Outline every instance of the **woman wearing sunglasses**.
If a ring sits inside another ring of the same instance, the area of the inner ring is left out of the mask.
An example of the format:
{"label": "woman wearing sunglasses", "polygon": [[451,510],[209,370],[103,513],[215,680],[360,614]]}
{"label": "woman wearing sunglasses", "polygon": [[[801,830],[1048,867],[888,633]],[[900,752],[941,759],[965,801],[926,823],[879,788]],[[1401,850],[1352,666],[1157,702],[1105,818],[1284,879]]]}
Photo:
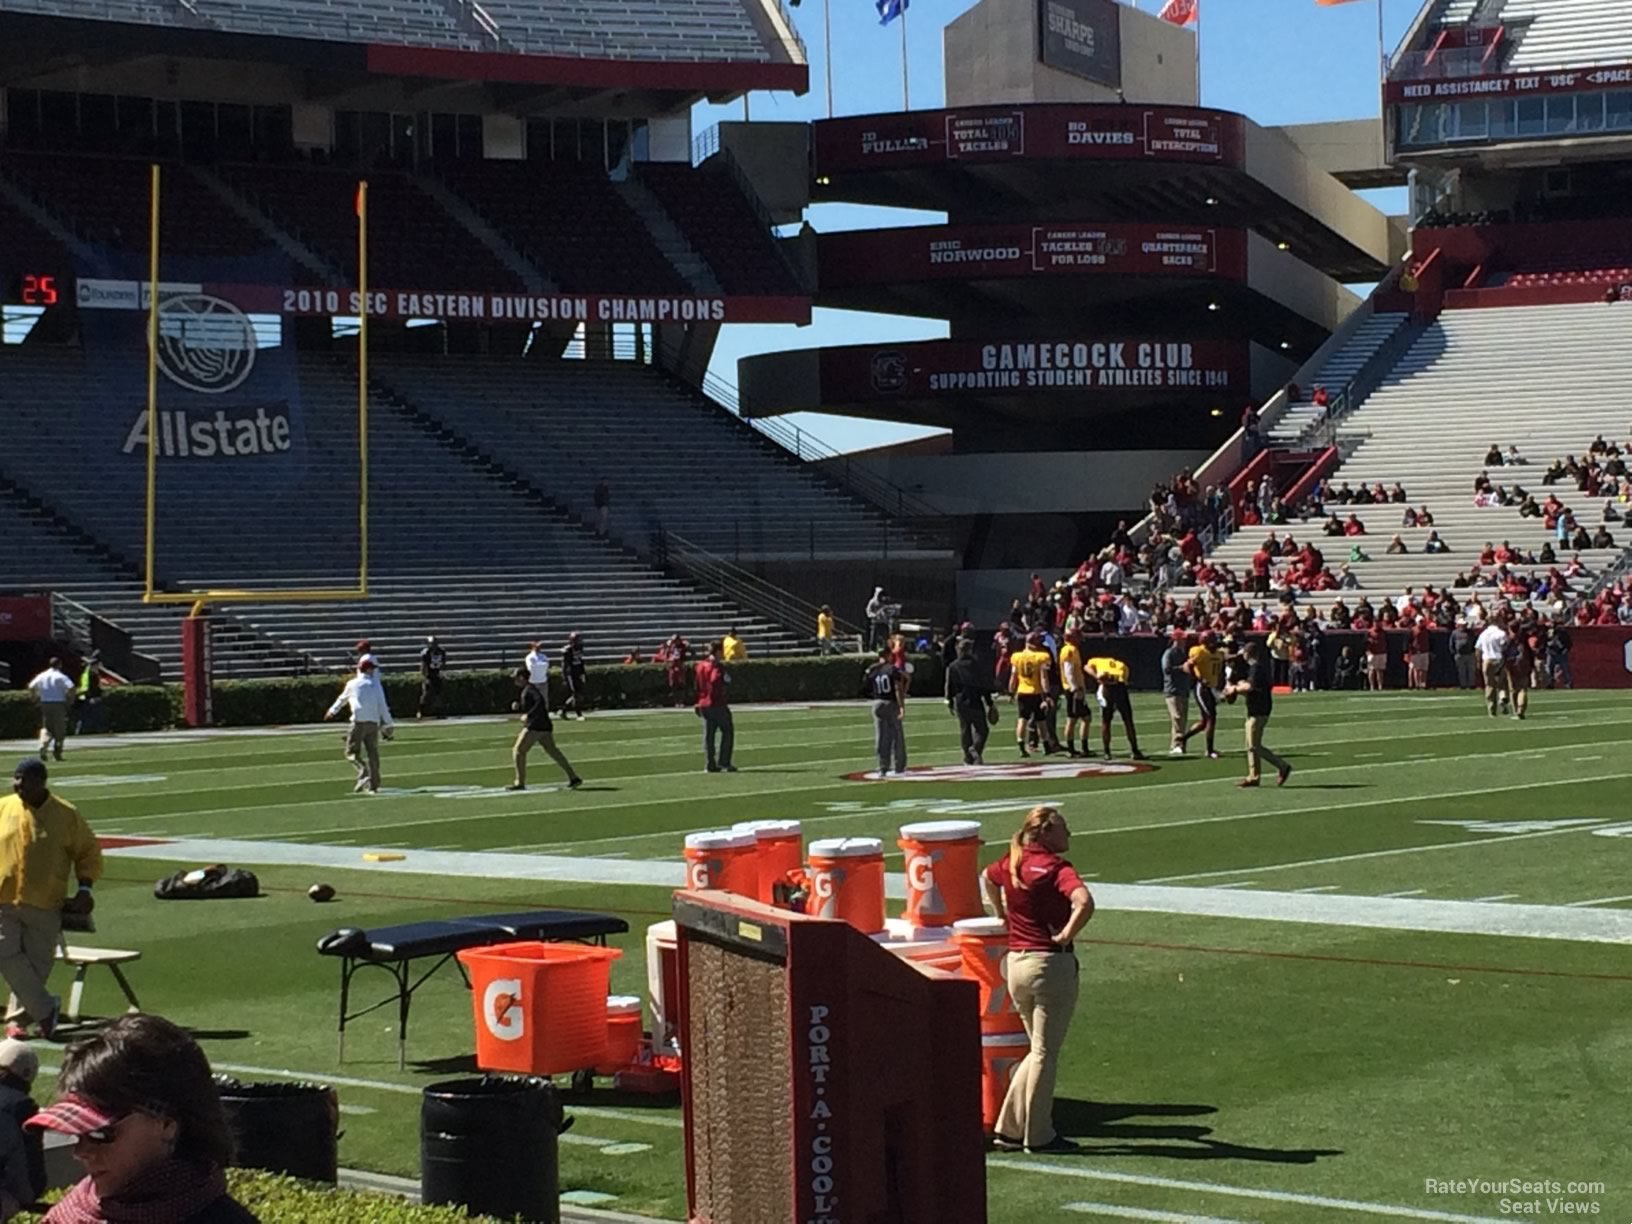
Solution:
{"label": "woman wearing sunglasses", "polygon": [[57,1102],[30,1119],[27,1125],[55,1130],[76,1139],[75,1156],[87,1173],[47,1215],[46,1224],[252,1224],[257,1218],[229,1196],[224,1175],[233,1143],[206,1057],[187,1033],[161,1017],[138,1014],[123,1017],[67,1050],[59,1077]]}

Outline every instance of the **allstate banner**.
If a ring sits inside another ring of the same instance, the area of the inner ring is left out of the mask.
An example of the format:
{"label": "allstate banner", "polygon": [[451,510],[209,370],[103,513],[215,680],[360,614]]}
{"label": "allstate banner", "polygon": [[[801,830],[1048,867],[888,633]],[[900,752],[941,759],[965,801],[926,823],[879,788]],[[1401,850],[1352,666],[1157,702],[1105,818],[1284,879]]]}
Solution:
{"label": "allstate banner", "polygon": [[[253,321],[237,303],[206,291],[205,280],[286,283],[290,272],[280,253],[241,257],[164,256],[161,260],[156,421],[149,421],[147,399],[147,334],[149,291],[144,258],[105,250],[97,252],[94,278],[83,273],[78,283],[86,392],[77,401],[79,444],[94,454],[96,469],[116,476],[116,487],[108,491],[129,509],[142,505],[150,429],[157,439],[160,554],[182,524],[196,545],[218,538],[254,550],[301,494],[307,479],[309,438],[294,347],[285,343],[276,318]],[[139,530],[133,527],[116,533],[128,547]]]}

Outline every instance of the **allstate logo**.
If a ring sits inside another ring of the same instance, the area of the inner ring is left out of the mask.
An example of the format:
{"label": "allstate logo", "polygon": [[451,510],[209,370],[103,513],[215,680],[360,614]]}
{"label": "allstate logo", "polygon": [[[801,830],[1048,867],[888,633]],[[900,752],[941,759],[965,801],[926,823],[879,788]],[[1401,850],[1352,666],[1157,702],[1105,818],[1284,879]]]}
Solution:
{"label": "allstate logo", "polygon": [[871,380],[874,390],[880,393],[895,393],[904,390],[907,384],[907,374],[905,358],[899,351],[890,350],[876,353],[871,360]]}
{"label": "allstate logo", "polygon": [[162,301],[159,310],[158,365],[168,379],[186,390],[205,395],[222,395],[245,382],[255,365],[257,344],[252,324],[244,312],[228,301],[211,295],[194,293],[177,295]]}

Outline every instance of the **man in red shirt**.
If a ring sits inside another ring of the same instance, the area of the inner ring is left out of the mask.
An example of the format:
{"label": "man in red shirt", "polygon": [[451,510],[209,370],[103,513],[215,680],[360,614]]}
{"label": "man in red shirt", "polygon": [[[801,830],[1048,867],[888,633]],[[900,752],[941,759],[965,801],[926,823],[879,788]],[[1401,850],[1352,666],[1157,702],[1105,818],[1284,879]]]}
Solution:
{"label": "man in red shirt", "polygon": [[1408,670],[1409,674],[1408,687],[1416,689],[1427,689],[1431,649],[1431,638],[1428,621],[1424,618],[1417,620],[1411,628],[1408,637]]}
{"label": "man in red shirt", "polygon": [[1252,555],[1251,562],[1254,593],[1261,596],[1269,594],[1270,585],[1270,573],[1272,562],[1272,557],[1267,544],[1260,546],[1259,550]]}
{"label": "man in red shirt", "polygon": [[1369,682],[1368,687],[1373,691],[1383,691],[1388,661],[1388,647],[1386,633],[1380,625],[1373,625],[1368,630],[1365,642],[1366,660]]}
{"label": "man in red shirt", "polygon": [[706,772],[737,772],[732,760],[734,744],[734,723],[728,703],[727,690],[730,678],[723,662],[723,644],[711,641],[703,660],[696,665],[694,675],[697,697],[696,712],[703,721]]}

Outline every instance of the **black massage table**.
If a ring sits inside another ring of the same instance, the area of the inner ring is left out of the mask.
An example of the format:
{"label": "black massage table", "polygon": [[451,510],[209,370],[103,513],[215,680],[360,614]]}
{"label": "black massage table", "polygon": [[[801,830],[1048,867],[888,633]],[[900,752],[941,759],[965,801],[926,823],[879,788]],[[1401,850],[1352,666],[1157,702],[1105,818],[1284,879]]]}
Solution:
{"label": "black massage table", "polygon": [[[627,933],[628,922],[610,915],[568,910],[546,910],[417,922],[365,931],[353,928],[338,929],[318,941],[319,954],[342,958],[339,1018],[339,1060],[343,1062],[346,1024],[396,1001],[399,1021],[399,1069],[405,1066],[406,1031],[413,993],[462,950],[518,941],[581,942],[604,946],[608,935]],[[385,999],[354,1012],[348,1012],[352,978],[360,968],[376,965],[392,974],[397,990]],[[412,977],[412,961],[434,956],[436,962],[416,978]],[[468,989],[469,979],[460,963],[460,972]]]}

